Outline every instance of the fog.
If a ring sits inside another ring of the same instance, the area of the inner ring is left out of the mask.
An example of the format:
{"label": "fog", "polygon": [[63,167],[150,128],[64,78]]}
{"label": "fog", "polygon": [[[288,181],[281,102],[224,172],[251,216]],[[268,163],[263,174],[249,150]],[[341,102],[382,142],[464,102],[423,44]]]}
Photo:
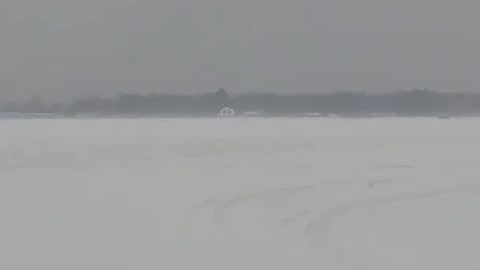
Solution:
{"label": "fog", "polygon": [[203,0],[82,0],[2,0],[0,6],[0,270],[117,270],[144,269],[313,270],[480,269],[479,196],[480,75],[479,2],[464,0]]}
{"label": "fog", "polygon": [[0,58],[0,98],[24,98],[38,96],[59,99],[89,95],[110,95],[122,92],[149,93],[195,93],[213,91],[222,87],[237,93],[256,91],[283,93],[313,92],[318,93],[340,90],[379,92],[428,88],[443,91],[478,91],[480,80],[475,72],[480,69],[479,40],[476,27],[480,22],[476,12],[480,6],[478,2],[465,0],[453,1],[442,0],[396,1],[366,0],[279,1],[267,0],[228,1],[210,0],[203,1],[145,0],[134,1],[88,0],[84,1],[34,0],[17,1],[3,0],[0,9]]}

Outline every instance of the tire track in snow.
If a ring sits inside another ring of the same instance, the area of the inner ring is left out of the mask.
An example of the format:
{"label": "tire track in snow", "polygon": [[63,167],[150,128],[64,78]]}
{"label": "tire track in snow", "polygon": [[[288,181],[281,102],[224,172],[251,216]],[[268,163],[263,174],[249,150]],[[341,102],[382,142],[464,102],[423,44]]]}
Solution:
{"label": "tire track in snow", "polygon": [[292,196],[301,194],[303,192],[307,192],[316,188],[316,185],[300,185],[302,186],[287,187],[275,189],[269,189],[261,191],[244,193],[245,194],[221,198],[223,197],[211,198],[193,206],[187,210],[185,218],[185,223],[191,224],[193,225],[199,219],[195,217],[199,215],[204,218],[207,216],[213,221],[215,226],[219,226],[225,229],[231,229],[233,225],[230,219],[227,217],[231,212],[234,207],[239,206],[253,200],[267,200],[268,197],[272,198],[276,196],[277,200],[284,201],[290,199]]}
{"label": "tire track in snow", "polygon": [[[461,186],[432,190],[427,186],[423,186],[424,192],[412,192],[413,187],[418,189],[418,185],[402,187],[393,187],[389,184],[406,181],[381,180],[377,181],[345,183],[325,183],[317,185],[305,185],[252,192],[230,197],[208,199],[194,206],[186,213],[191,218],[195,216],[211,222],[208,226],[217,226],[231,232],[237,225],[241,232],[250,221],[254,221],[253,226],[261,230],[260,223],[253,216],[267,215],[277,211],[281,214],[269,220],[272,224],[281,226],[285,228],[293,226],[295,236],[298,232],[299,240],[304,239],[309,247],[322,249],[327,252],[328,256],[336,261],[354,269],[369,269],[355,261],[355,251],[346,250],[332,232],[334,221],[342,222],[341,217],[347,215],[352,211],[357,210],[361,211],[359,216],[353,218],[359,222],[372,208],[380,206],[387,206],[394,203],[428,199],[443,196],[467,193],[479,193],[478,185]],[[373,190],[368,183],[375,182]],[[195,226],[196,220],[192,220],[191,225]],[[377,185],[388,189],[377,189]],[[285,205],[290,206],[290,210],[284,208]],[[350,197],[358,197],[354,200]],[[278,233],[282,233],[282,227]]]}
{"label": "tire track in snow", "polygon": [[[336,192],[343,191],[346,186],[350,188],[356,186],[360,189],[365,189],[368,185],[356,182],[325,182],[318,185],[303,185],[273,189],[268,189],[255,192],[247,192],[239,195],[229,196],[221,196],[205,200],[193,206],[186,211],[185,216],[185,223],[193,225],[200,218],[204,219],[208,216],[216,225],[230,230],[234,225],[230,217],[235,208],[239,208],[248,204],[257,201],[256,205],[257,209],[262,209],[268,201],[274,201],[277,207],[283,204],[291,202],[295,199],[299,199],[313,198],[321,196],[330,196]],[[311,207],[295,210],[284,217],[277,221],[285,226],[291,225],[309,214]],[[293,202],[290,206],[296,206]]]}
{"label": "tire track in snow", "polygon": [[400,202],[405,202],[409,201],[422,200],[444,196],[466,194],[474,195],[480,192],[479,185],[462,187],[441,189],[419,193],[408,193],[391,197],[364,199],[355,200],[335,205],[327,211],[319,214],[313,218],[305,225],[304,234],[308,242],[314,247],[326,249],[337,260],[343,263],[354,264],[359,269],[368,269],[368,267],[361,265],[354,261],[350,253],[339,245],[332,235],[331,230],[335,220],[343,216],[356,209],[362,209],[367,210],[373,207],[385,206]]}
{"label": "tire track in snow", "polygon": [[220,224],[224,227],[231,228],[232,226],[227,216],[235,206],[238,206],[244,204],[250,200],[261,200],[265,201],[272,198],[277,200],[277,204],[287,202],[292,199],[292,197],[301,195],[307,192],[314,190],[318,186],[312,185],[307,185],[303,186],[299,186],[288,188],[283,188],[254,193],[232,198],[224,202],[214,210],[214,219]]}

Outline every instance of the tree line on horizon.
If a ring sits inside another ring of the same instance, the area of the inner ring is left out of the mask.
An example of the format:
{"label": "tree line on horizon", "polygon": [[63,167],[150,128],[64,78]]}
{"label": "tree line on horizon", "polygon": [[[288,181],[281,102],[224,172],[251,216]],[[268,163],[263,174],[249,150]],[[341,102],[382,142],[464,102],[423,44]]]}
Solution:
{"label": "tree line on horizon", "polygon": [[23,104],[5,103],[0,107],[0,111],[5,112],[42,113],[51,113],[67,115],[80,115],[84,114],[97,116],[116,115],[145,115],[214,116],[224,107],[231,107],[239,113],[248,112],[259,112],[269,115],[296,115],[308,113],[361,115],[366,114],[391,114],[411,116],[432,115],[460,115],[480,113],[480,94],[474,93],[445,93],[432,91],[427,89],[373,94],[361,92],[340,91],[323,94],[287,94],[265,93],[248,93],[231,96],[226,90],[222,89],[215,92],[195,95],[179,94],[121,94],[114,97],[89,97],[76,99],[68,103],[57,103],[49,104],[37,98]]}

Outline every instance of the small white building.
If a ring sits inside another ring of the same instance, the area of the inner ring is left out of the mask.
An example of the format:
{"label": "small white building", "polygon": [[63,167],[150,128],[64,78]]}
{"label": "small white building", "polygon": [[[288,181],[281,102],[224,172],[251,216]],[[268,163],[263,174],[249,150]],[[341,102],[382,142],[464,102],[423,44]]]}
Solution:
{"label": "small white building", "polygon": [[232,108],[226,107],[224,108],[219,112],[217,116],[221,118],[231,118],[235,117],[235,112]]}

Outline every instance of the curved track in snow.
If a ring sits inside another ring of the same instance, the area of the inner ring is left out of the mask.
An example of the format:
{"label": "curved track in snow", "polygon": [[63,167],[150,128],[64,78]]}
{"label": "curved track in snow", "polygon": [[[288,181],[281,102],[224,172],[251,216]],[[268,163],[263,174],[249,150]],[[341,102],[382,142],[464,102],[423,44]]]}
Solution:
{"label": "curved track in snow", "polygon": [[[351,269],[369,269],[369,264],[356,259],[364,255],[362,250],[353,251],[347,247],[353,240],[342,239],[342,233],[338,228],[350,230],[345,236],[355,231],[357,227],[361,227],[364,220],[375,214],[376,209],[389,207],[389,205],[398,204],[421,203],[425,201],[439,199],[450,196],[471,196],[480,194],[480,185],[462,185],[440,188],[422,186],[423,191],[415,191],[412,187],[402,190],[392,189],[388,192],[377,192],[370,183],[362,184],[351,184],[338,184],[310,185],[287,187],[248,193],[227,198],[217,198],[208,200],[193,207],[188,214],[189,221],[192,227],[200,220],[210,220],[212,226],[232,234],[245,232],[262,234],[270,229],[276,231],[279,235],[291,233],[293,227],[298,241],[305,241],[313,249],[323,250],[325,255],[342,265]],[[381,181],[386,185],[395,181]],[[366,241],[360,237],[357,241]]]}

